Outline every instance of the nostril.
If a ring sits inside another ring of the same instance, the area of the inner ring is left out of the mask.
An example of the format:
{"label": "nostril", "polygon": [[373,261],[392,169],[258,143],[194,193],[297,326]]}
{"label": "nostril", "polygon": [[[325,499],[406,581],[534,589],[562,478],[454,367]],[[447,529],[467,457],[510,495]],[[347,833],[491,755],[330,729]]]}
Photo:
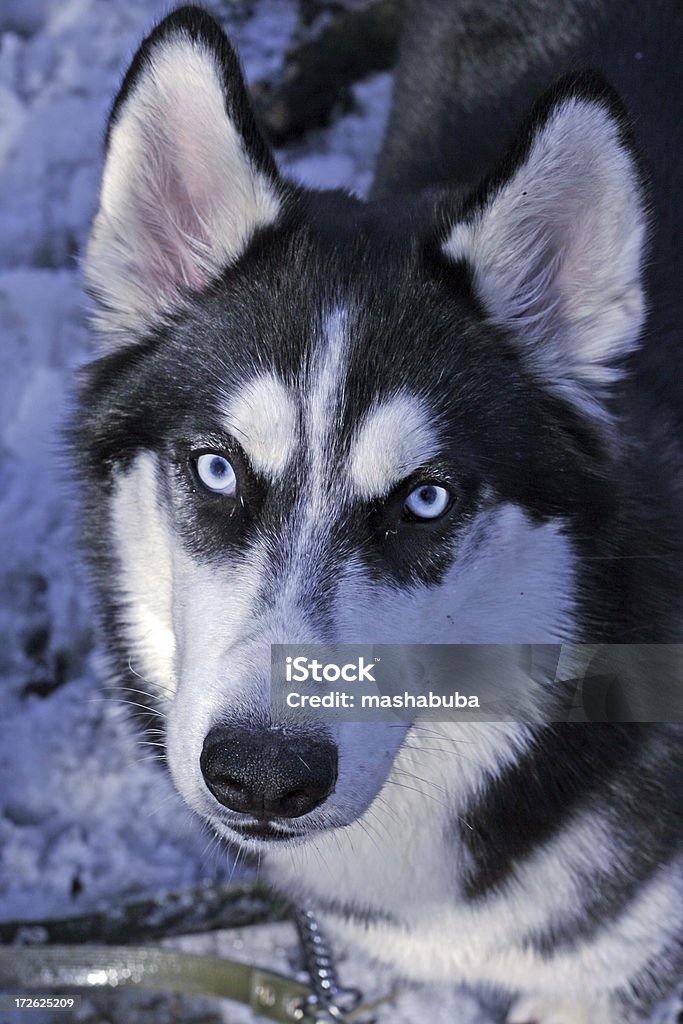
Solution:
{"label": "nostril", "polygon": [[204,774],[207,786],[217,800],[225,806],[240,813],[252,814],[258,817],[263,817],[263,802],[259,800],[259,796],[257,792],[239,781],[228,777],[221,777]]}
{"label": "nostril", "polygon": [[299,817],[313,809],[321,803],[329,793],[324,793],[311,789],[307,790],[299,788],[291,791],[282,795],[279,800],[279,816],[290,818]]}
{"label": "nostril", "polygon": [[337,748],[326,736],[285,733],[282,729],[254,729],[236,724],[214,727],[205,738],[200,760],[200,766],[207,787],[214,797],[228,809],[263,819],[300,817],[316,808],[334,791],[337,775]]}

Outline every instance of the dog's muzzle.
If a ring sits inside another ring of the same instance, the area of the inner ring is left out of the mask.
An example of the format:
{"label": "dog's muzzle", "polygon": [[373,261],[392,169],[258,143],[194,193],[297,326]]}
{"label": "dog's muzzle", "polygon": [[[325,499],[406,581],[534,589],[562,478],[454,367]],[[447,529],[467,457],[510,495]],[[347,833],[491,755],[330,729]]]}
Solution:
{"label": "dog's muzzle", "polygon": [[334,790],[337,778],[337,746],[324,736],[310,735],[281,728],[254,728],[244,725],[230,724],[213,727],[205,738],[200,759],[200,766],[206,785],[218,802],[232,811],[255,818],[261,822],[301,817],[319,806]]}

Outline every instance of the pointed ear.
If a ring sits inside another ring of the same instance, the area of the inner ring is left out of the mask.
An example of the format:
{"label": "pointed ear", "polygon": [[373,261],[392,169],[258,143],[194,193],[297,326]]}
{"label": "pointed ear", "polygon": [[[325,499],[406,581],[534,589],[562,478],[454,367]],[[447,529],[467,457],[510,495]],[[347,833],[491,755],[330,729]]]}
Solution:
{"label": "pointed ear", "polygon": [[565,79],[538,108],[504,172],[497,174],[471,202],[461,221],[450,228],[443,250],[451,260],[465,261],[472,270],[475,290],[492,321],[508,330],[534,372],[576,404],[603,416],[599,391],[619,377],[614,363],[636,348],[644,317],[642,265],[646,233],[646,216],[640,176],[623,107],[611,88],[595,74]]}
{"label": "pointed ear", "polygon": [[186,7],[167,17],[142,44],[125,78],[110,119],[100,201],[85,260],[86,279],[99,305],[97,322],[111,340],[133,338],[183,304],[186,292],[200,289],[241,256],[255,231],[276,221],[282,204],[283,189],[272,157],[254,122],[237,58],[222,30],[199,8]]}

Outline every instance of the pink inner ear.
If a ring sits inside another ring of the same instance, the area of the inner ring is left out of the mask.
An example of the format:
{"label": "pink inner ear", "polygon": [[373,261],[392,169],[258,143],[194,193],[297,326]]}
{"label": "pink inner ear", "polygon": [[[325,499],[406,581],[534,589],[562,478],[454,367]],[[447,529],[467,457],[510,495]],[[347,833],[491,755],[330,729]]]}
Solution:
{"label": "pink inner ear", "polygon": [[[184,178],[177,165],[177,156],[187,148],[183,145],[175,152],[172,144],[163,134],[152,142],[143,158],[146,167],[133,200],[140,229],[150,242],[145,255],[149,264],[140,266],[140,272],[151,278],[150,284],[166,291],[169,287],[197,289],[207,284],[211,275],[207,265],[210,255],[208,229],[209,208],[207,203],[204,221],[197,212],[203,205],[192,198],[191,181],[185,179],[193,169],[191,163],[187,165]],[[197,179],[193,192],[207,194]]]}

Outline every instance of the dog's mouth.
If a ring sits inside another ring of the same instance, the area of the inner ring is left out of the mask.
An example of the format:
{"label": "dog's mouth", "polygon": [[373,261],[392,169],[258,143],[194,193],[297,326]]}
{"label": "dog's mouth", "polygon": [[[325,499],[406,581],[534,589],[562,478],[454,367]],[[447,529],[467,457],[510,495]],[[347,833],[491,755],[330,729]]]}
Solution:
{"label": "dog's mouth", "polygon": [[230,828],[241,838],[271,843],[272,842],[281,842],[289,840],[300,840],[304,837],[300,833],[284,830],[280,827],[276,827],[270,823],[265,821],[263,822],[258,822],[239,824],[231,823]]}

